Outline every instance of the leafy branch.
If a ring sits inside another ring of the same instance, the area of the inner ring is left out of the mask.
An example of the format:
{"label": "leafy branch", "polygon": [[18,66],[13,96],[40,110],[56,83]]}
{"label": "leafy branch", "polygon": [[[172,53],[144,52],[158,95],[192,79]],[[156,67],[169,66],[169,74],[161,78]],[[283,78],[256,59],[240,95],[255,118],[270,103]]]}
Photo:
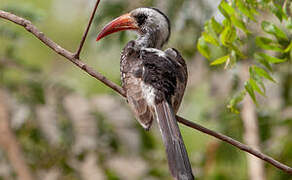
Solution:
{"label": "leafy branch", "polygon": [[[81,60],[76,54],[69,51],[59,45],[44,35],[44,33],[39,31],[31,22],[25,19],[15,15],[11,13],[0,10],[0,18],[2,18],[15,23],[19,25],[24,27],[25,29],[31,33],[41,41],[47,46],[57,53],[64,57],[78,67],[96,79],[100,81],[115,91],[122,96],[125,97],[125,93],[123,89],[119,86],[114,83],[98,72],[81,61]],[[219,139],[224,141],[234,146],[255,156],[286,172],[292,175],[292,168],[287,166],[264,154],[244,144],[229,137],[211,130],[193,122],[187,120],[181,117],[177,116],[178,121],[183,124],[187,126]],[[80,52],[83,46],[82,43],[86,40],[87,33],[85,32],[79,47],[79,50],[76,52]],[[88,31],[91,24],[89,21],[86,31]],[[96,9],[95,7],[93,14],[95,13]]]}
{"label": "leafy branch", "polygon": [[[262,2],[247,0],[233,0],[228,3],[226,1],[222,0],[218,8],[220,12],[224,17],[222,23],[217,22],[213,16],[204,26],[204,31],[198,41],[197,46],[198,49],[201,54],[208,59],[212,59],[211,66],[225,64],[225,69],[231,68],[240,60],[249,59],[253,60],[249,70],[249,79],[244,84],[244,89],[232,98],[227,107],[233,112],[238,113],[237,104],[241,101],[248,92],[248,94],[257,105],[256,94],[257,93],[265,97],[265,87],[263,80],[265,79],[277,83],[271,75],[272,69],[272,65],[275,64],[287,62],[292,56],[292,42],[291,38],[292,28],[292,18],[289,14],[288,9],[289,4],[286,0],[282,7],[273,1],[260,1]],[[262,20],[261,25],[261,32],[259,32],[265,36],[260,36],[248,25],[252,22],[257,22],[259,13],[257,12],[274,14],[285,27],[286,31],[282,30],[282,27],[266,20]],[[211,49],[215,46],[226,54],[221,57],[214,59],[214,53]],[[245,52],[243,47],[251,48],[252,44],[256,44],[257,48],[255,52],[249,51]],[[247,37],[252,39],[251,45],[244,41]],[[277,54],[277,56],[273,56],[269,54]]]}

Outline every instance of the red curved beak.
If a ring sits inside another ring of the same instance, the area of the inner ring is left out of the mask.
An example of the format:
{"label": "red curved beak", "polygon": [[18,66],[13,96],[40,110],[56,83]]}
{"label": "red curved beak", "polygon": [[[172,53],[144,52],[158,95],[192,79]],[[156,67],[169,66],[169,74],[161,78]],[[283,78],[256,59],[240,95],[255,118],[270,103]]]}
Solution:
{"label": "red curved beak", "polygon": [[138,27],[134,19],[134,18],[131,17],[129,13],[127,14],[125,14],[115,19],[106,25],[103,29],[99,34],[96,40],[97,41],[98,41],[104,37],[108,35],[119,31],[128,30],[137,30],[138,28]]}

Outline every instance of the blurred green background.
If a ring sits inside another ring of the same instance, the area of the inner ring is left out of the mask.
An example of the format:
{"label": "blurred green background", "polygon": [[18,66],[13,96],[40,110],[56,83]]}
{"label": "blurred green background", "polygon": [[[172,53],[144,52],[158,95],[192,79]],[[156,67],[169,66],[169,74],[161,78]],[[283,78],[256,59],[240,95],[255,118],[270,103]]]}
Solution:
{"label": "blurred green background", "polygon": [[[88,75],[51,50],[22,28],[10,22],[0,19],[0,108],[5,109],[8,115],[7,120],[20,147],[26,165],[36,179],[51,180],[95,180],[159,180],[170,179],[164,150],[156,123],[149,132],[145,132],[135,120],[123,98],[104,85]],[[241,78],[241,63],[232,69],[215,68],[209,66],[209,62],[197,52],[196,43],[205,21],[214,16],[219,22],[222,17],[218,12],[217,5],[221,2],[213,0],[171,0],[167,1],[151,0],[132,1],[128,0],[109,0],[101,2],[81,55],[83,61],[116,83],[120,83],[119,70],[119,61],[121,49],[130,40],[135,38],[135,34],[131,32],[116,33],[96,43],[95,38],[103,26],[112,19],[137,7],[157,7],[169,16],[172,26],[172,35],[166,47],[173,47],[179,50],[187,61],[189,73],[189,82],[179,114],[188,119],[244,142],[244,137],[247,133],[244,127],[243,115],[231,113],[226,107],[229,99],[242,87]],[[292,87],[291,62],[277,66],[278,72],[273,74],[278,84],[266,83],[267,98],[259,97],[259,107],[250,106],[254,109],[258,130],[254,136],[259,139],[258,145],[261,151],[292,167]],[[71,51],[77,48],[95,2],[94,0],[49,0],[45,1],[23,0],[1,0],[0,9],[12,12],[29,20],[50,38],[63,47]],[[195,176],[200,180],[226,180],[235,179],[239,180],[252,179],[248,161],[247,154],[227,144],[195,130],[180,125]],[[11,161],[5,140],[6,136],[2,127],[0,141],[0,179],[6,180],[15,179],[22,179]],[[264,174],[259,178],[270,180],[288,180],[289,175],[266,163],[261,164]],[[223,53],[218,50],[214,50],[220,55]],[[0,116],[0,120],[4,121],[4,116]]]}

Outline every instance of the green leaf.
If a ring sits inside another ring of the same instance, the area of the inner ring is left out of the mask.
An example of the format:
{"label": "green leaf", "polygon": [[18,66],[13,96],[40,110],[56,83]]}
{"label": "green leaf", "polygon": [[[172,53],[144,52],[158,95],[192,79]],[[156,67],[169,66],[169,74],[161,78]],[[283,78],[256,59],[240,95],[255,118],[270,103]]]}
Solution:
{"label": "green leaf", "polygon": [[260,85],[263,90],[264,95],[266,91],[266,90],[265,86],[260,76],[254,72],[253,68],[251,67],[249,68],[250,76],[255,82],[256,80],[256,83]]}
{"label": "green leaf", "polygon": [[234,14],[230,16],[230,18],[234,25],[242,30],[247,34],[249,33],[249,32],[246,27],[245,23],[240,19],[235,16],[235,14]]}
{"label": "green leaf", "polygon": [[204,41],[214,45],[217,46],[219,46],[219,43],[216,38],[215,38],[210,34],[206,33],[208,32],[203,32],[203,34],[202,34],[204,38]]}
{"label": "green leaf", "polygon": [[253,14],[251,10],[246,6],[245,5],[243,1],[241,0],[236,0],[236,5],[241,12],[250,19],[254,21],[255,21],[254,15]]}
{"label": "green leaf", "polygon": [[218,7],[218,8],[221,13],[226,19],[230,20],[230,18],[228,14],[222,6],[222,2],[223,2],[225,1],[221,1],[221,3]]}
{"label": "green leaf", "polygon": [[223,30],[223,29],[222,25],[215,20],[213,16],[211,19],[211,25],[214,31],[218,34],[220,34]]}
{"label": "green leaf", "polygon": [[264,92],[261,90],[257,84],[257,83],[254,79],[250,78],[252,79],[249,79],[249,82],[253,89],[259,93],[260,94],[264,96],[265,96]]}
{"label": "green leaf", "polygon": [[204,26],[204,33],[202,34],[204,37],[204,39],[205,41],[217,46],[219,45],[219,39],[217,35],[216,31],[213,27],[212,25],[212,21],[210,19],[208,22],[207,20]]}
{"label": "green leaf", "polygon": [[244,54],[240,51],[238,47],[232,44],[228,46],[231,48],[234,52],[237,52],[235,53],[241,57],[241,58],[245,58]]}
{"label": "green leaf", "polygon": [[[236,12],[234,8],[230,6],[227,2],[223,1],[222,0],[219,6],[219,9],[220,11],[226,18],[231,20],[234,26],[235,26],[241,29],[246,33],[249,33],[246,27],[244,22],[236,16]],[[220,9],[221,7],[221,11]]]}
{"label": "green leaf", "polygon": [[220,7],[222,7],[227,14],[231,15],[235,13],[235,9],[231,7],[228,3],[223,0],[222,2],[221,0]]}
{"label": "green leaf", "polygon": [[253,66],[254,71],[260,76],[269,80],[276,83],[276,81],[270,76],[268,72],[263,69],[256,66]]}
{"label": "green leaf", "polygon": [[271,56],[268,55],[260,52],[256,54],[263,58],[267,61],[271,63],[281,63],[286,61],[286,59],[281,59]]}
{"label": "green leaf", "polygon": [[269,22],[265,21],[263,21],[261,25],[263,30],[268,33],[273,35],[279,40],[283,40],[287,41],[288,39],[285,33],[279,28],[275,25]]}
{"label": "green leaf", "polygon": [[236,106],[237,106],[238,103],[242,101],[246,94],[246,91],[244,90],[234,96],[232,98],[229,102],[228,106],[227,104],[227,109],[228,107],[231,111],[231,112],[235,113],[239,113],[239,112]]}
{"label": "green leaf", "polygon": [[[228,26],[232,27],[231,26],[231,21],[228,19],[224,19],[222,22],[222,24],[224,28]],[[223,28],[223,30],[224,30],[224,29]]]}
{"label": "green leaf", "polygon": [[275,14],[276,17],[282,22],[283,19],[287,19],[287,17],[283,10],[283,8],[279,5],[277,3],[276,5],[274,1],[270,6],[271,9],[273,14]]}
{"label": "green leaf", "polygon": [[273,42],[273,40],[265,37],[258,36],[257,38],[256,36],[256,42],[260,42],[260,44],[269,44]]}
{"label": "green leaf", "polygon": [[258,104],[257,103],[255,95],[254,90],[250,83],[249,82],[248,80],[246,83],[245,81],[245,85],[244,85],[246,90],[254,102],[254,103]]}
{"label": "green leaf", "polygon": [[274,43],[273,40],[265,37],[258,36],[255,41],[257,45],[258,46],[262,48],[263,49],[267,50],[271,50],[279,52],[283,52],[283,49],[281,49],[280,44]]}
{"label": "green leaf", "polygon": [[227,60],[225,64],[224,69],[226,69],[230,67],[230,68],[234,66],[236,62],[237,58],[237,55],[235,51],[233,50],[232,49],[228,59]]}
{"label": "green leaf", "polygon": [[221,57],[215,60],[210,64],[211,66],[216,65],[222,64],[227,61],[227,60],[229,57],[229,55],[227,55],[222,57]]}
{"label": "green leaf", "polygon": [[288,53],[292,48],[292,40],[290,43],[284,51],[286,53]]}
{"label": "green leaf", "polygon": [[257,54],[259,53],[255,53],[254,56],[255,59],[269,70],[272,71],[272,68],[270,64],[266,59],[259,55]]}
{"label": "green leaf", "polygon": [[223,31],[220,35],[220,40],[223,45],[227,46],[231,44],[236,38],[236,32],[234,28],[230,26],[226,26]]}
{"label": "green leaf", "polygon": [[208,59],[209,59],[210,55],[210,51],[208,46],[206,42],[205,42],[203,37],[200,37],[197,44],[197,47],[199,51],[202,55]]}
{"label": "green leaf", "polygon": [[204,25],[204,31],[208,33],[212,32],[213,30],[212,31],[211,21],[206,21]]}

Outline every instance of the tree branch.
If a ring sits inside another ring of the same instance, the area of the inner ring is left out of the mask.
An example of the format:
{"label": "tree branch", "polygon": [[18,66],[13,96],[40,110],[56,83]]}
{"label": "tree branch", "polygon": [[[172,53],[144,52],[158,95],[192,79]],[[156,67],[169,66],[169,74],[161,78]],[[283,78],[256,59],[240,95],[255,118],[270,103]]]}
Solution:
{"label": "tree branch", "polygon": [[[63,48],[48,38],[34,26],[31,22],[27,20],[10,13],[0,10],[0,18],[3,18],[24,27],[28,31],[30,32],[50,48],[57,53],[61,55],[89,74],[90,75],[103,83],[107,86],[111,88],[121,95],[125,97],[125,93],[123,89],[119,86],[109,80],[101,74],[85,64],[85,63],[81,62],[79,58],[75,58],[73,53]],[[256,150],[229,137],[213,131],[195,123],[187,120],[181,117],[177,116],[179,122],[194,129],[196,129],[204,133],[224,141],[234,146],[255,156],[288,173],[292,175],[292,168],[285,165],[262,153]]]}
{"label": "tree branch", "polygon": [[187,120],[179,116],[177,116],[178,121],[183,124],[187,126],[197,130],[214,137],[226,142],[242,150],[259,158],[265,161],[282,170],[290,174],[292,174],[292,168],[283,164],[276,160],[264,154],[259,151],[252,148],[240,142],[220,133],[218,133],[193,122]]}
{"label": "tree branch", "polygon": [[95,5],[94,9],[92,13],[86,29],[84,32],[82,39],[80,43],[79,47],[74,55],[75,58],[78,59],[79,59],[80,55],[82,49],[87,36],[89,30],[91,25],[96,12],[97,8],[99,4],[100,0],[97,0],[97,1]]}
{"label": "tree branch", "polygon": [[0,10],[0,17],[6,19],[24,27],[25,29],[31,33],[46,45],[54,51],[67,59],[73,63],[80,68],[87,72],[88,74],[104,83],[105,84],[109,87],[116,91],[123,96],[125,96],[125,93],[122,88],[114,83],[92,68],[88,66],[79,59],[75,58],[73,53],[67,50],[60,46],[50,39],[45,36],[43,32],[41,32],[29,21],[23,18],[17,16],[11,13]]}

